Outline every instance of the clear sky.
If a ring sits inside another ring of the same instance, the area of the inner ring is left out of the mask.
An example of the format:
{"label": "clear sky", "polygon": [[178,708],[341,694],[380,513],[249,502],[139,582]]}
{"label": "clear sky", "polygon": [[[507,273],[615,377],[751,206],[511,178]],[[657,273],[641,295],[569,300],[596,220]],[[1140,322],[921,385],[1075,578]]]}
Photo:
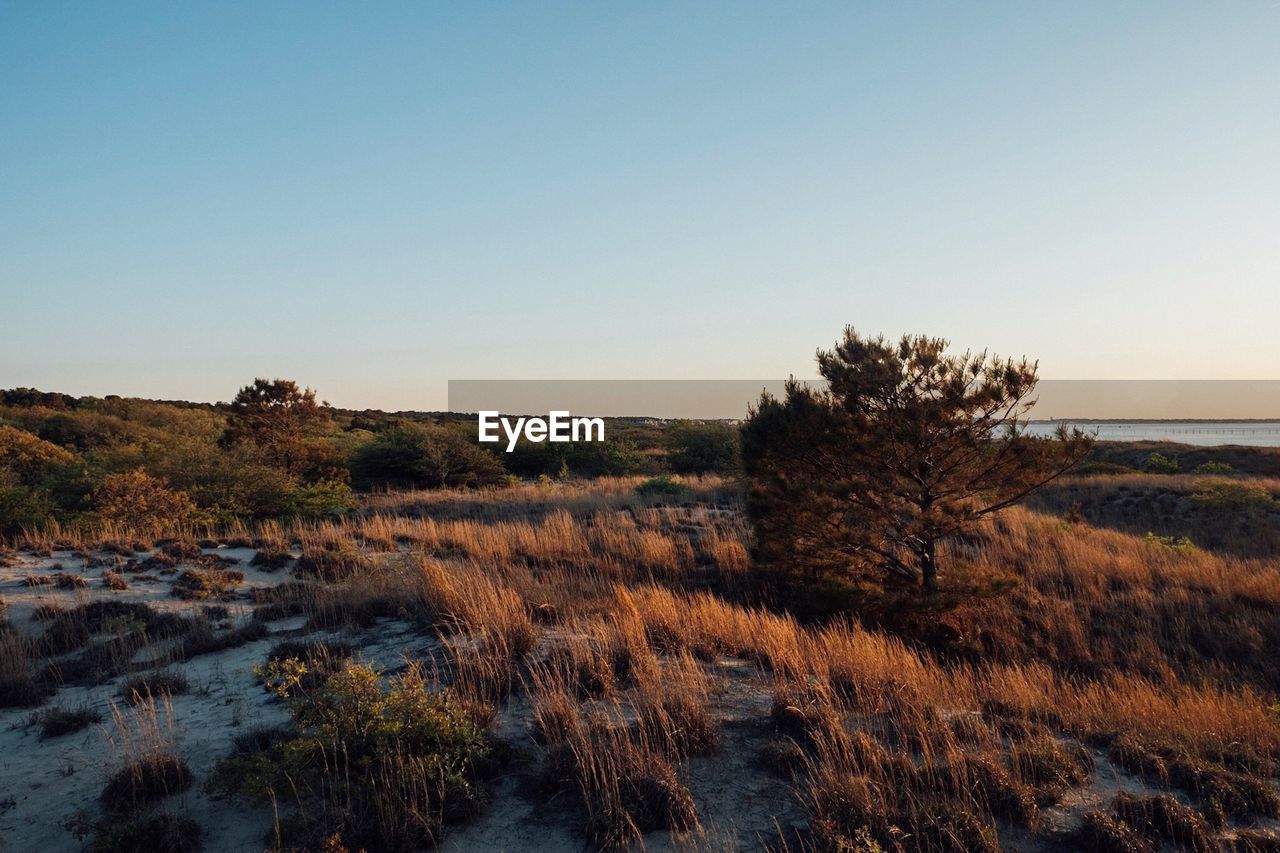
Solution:
{"label": "clear sky", "polygon": [[443,408],[447,378],[745,378],[813,374],[813,352],[851,323],[865,331],[932,333],[966,346],[1040,358],[1042,376],[1057,378],[1280,378],[1280,3],[657,3],[127,3],[0,0],[0,387],[225,401],[256,375],[294,377],[336,404],[388,408]]}

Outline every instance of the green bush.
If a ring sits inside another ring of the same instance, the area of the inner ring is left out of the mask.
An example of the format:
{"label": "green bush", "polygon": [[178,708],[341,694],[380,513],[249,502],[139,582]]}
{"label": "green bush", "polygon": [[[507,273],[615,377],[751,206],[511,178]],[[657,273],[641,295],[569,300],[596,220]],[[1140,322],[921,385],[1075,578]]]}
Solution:
{"label": "green bush", "polygon": [[1229,464],[1212,460],[1201,463],[1193,469],[1193,473],[1200,475],[1230,476],[1235,474],[1235,469]]}
{"label": "green bush", "polygon": [[1180,473],[1180,466],[1177,460],[1166,456],[1158,452],[1153,452],[1146,461],[1145,470],[1149,473],[1168,475]]}
{"label": "green bush", "polygon": [[678,498],[688,493],[689,489],[685,483],[669,476],[664,475],[645,480],[636,487],[637,494],[646,497],[660,496],[674,498]]}
{"label": "green bush", "polygon": [[429,488],[490,486],[504,484],[506,472],[498,458],[476,444],[463,426],[405,423],[388,429],[354,451],[350,463],[352,480],[361,488],[384,486]]}
{"label": "green bush", "polygon": [[740,467],[740,436],[737,428],[727,424],[690,421],[681,421],[670,426],[665,434],[668,464],[674,472],[684,474],[718,473],[725,474],[735,472]]}
{"label": "green bush", "polygon": [[1180,553],[1189,553],[1195,551],[1196,547],[1191,539],[1187,537],[1177,537],[1170,535],[1158,535],[1148,531],[1145,538],[1146,542],[1151,545]]}
{"label": "green bush", "polygon": [[273,792],[298,794],[310,820],[285,822],[289,843],[306,844],[337,834],[349,849],[410,849],[435,843],[445,818],[471,811],[479,800],[478,775],[490,749],[476,721],[447,693],[431,693],[420,667],[412,664],[404,674],[385,681],[372,666],[351,662],[323,680],[310,679],[308,665],[294,656],[272,660],[256,670],[270,689],[287,702],[297,733],[220,761],[209,787],[215,793],[244,794],[268,800]]}
{"label": "green bush", "polygon": [[334,480],[322,480],[316,483],[294,489],[289,496],[290,514],[308,520],[339,517],[354,508],[356,504],[354,493],[346,483]]}
{"label": "green bush", "polygon": [[1088,462],[1078,466],[1070,472],[1071,476],[1083,477],[1090,476],[1116,476],[1136,473],[1136,470],[1125,465],[1107,462]]}
{"label": "green bush", "polygon": [[1190,497],[1194,505],[1206,510],[1224,512],[1265,511],[1280,508],[1280,504],[1264,486],[1239,482],[1218,480],[1199,483],[1199,490]]}

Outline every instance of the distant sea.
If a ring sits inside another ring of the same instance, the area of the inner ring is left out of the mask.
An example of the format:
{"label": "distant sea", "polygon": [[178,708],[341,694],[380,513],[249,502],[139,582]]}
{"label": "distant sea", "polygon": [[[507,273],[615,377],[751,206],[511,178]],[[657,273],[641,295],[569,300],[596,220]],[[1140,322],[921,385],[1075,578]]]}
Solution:
{"label": "distant sea", "polygon": [[1046,422],[1031,422],[1026,430],[1033,435],[1051,435],[1060,423],[1079,428],[1103,441],[1165,441],[1201,446],[1237,445],[1267,447],[1280,447],[1280,422],[1150,421],[1142,422],[1080,421]]}

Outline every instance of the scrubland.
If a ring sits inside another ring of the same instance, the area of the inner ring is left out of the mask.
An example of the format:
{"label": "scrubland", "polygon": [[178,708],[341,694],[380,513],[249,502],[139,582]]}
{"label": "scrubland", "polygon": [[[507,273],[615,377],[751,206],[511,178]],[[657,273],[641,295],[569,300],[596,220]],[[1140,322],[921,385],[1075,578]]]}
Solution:
{"label": "scrubland", "polygon": [[0,641],[0,829],[10,849],[205,850],[492,850],[646,848],[876,851],[1280,849],[1279,574],[1273,515],[1255,489],[1276,491],[1271,480],[1221,479],[1254,489],[1252,505],[1191,503],[1202,536],[1145,535],[1141,514],[1213,489],[1215,481],[1137,475],[1064,479],[1031,508],[1012,508],[946,549],[953,586],[928,607],[888,596],[850,614],[803,620],[759,591],[737,487],[729,480],[693,477],[668,494],[638,494],[639,478],[364,495],[356,513],[330,522],[237,524],[140,532],[109,525],[15,536],[0,559],[0,592],[7,620]]}

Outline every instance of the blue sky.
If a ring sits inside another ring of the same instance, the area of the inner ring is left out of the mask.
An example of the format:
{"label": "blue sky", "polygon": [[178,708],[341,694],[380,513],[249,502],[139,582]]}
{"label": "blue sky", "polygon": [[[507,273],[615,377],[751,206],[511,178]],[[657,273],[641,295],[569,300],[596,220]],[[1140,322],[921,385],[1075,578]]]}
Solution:
{"label": "blue sky", "polygon": [[579,3],[0,3],[0,387],[27,385],[68,392],[220,400],[257,375],[296,377],[336,404],[388,408],[442,408],[448,378],[749,378],[813,374],[813,354],[849,323],[867,331],[930,333],[965,346],[1039,358],[1046,378],[1280,378],[1280,3],[927,4]]}

